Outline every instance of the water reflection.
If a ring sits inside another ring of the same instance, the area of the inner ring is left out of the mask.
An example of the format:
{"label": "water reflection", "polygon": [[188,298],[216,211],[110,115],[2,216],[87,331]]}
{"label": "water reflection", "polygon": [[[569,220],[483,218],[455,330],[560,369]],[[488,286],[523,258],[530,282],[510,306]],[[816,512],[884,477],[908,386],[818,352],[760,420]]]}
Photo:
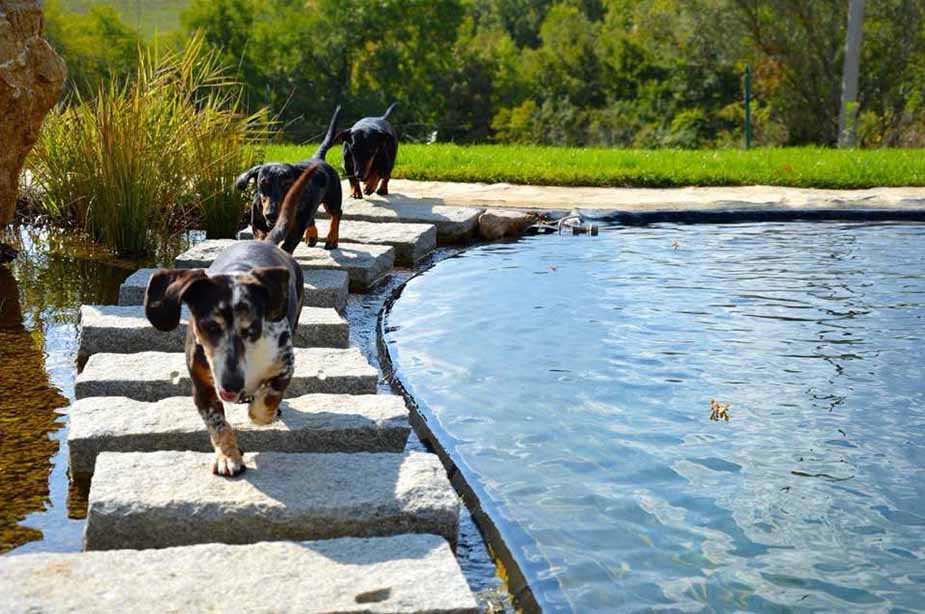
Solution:
{"label": "water reflection", "polygon": [[120,283],[137,267],[136,263],[117,260],[104,250],[72,234],[55,230],[16,228],[0,232],[0,241],[13,245],[20,253],[18,259],[0,269],[0,426],[0,551],[65,550],[79,550],[82,525],[74,520],[84,515],[80,498],[70,514],[67,507],[69,484],[67,475],[66,416],[62,413],[73,397],[74,372],[79,304],[115,303]]}

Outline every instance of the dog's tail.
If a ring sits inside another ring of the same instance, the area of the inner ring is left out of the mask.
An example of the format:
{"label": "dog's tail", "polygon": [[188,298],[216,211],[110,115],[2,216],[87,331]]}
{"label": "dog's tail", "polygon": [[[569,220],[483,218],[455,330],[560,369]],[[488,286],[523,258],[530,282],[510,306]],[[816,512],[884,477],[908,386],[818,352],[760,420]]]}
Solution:
{"label": "dog's tail", "polygon": [[398,104],[397,102],[393,102],[386,110],[382,117],[382,119],[388,119],[388,118],[391,113],[396,107]]}
{"label": "dog's tail", "polygon": [[298,205],[305,187],[315,173],[321,166],[321,160],[312,160],[288,191],[283,201],[276,224],[265,239],[277,246],[285,240],[290,233],[295,231],[296,214],[298,209]]}
{"label": "dog's tail", "polygon": [[338,105],[332,117],[325,137],[321,144],[312,157],[312,159],[317,159],[324,160],[327,152],[334,143],[334,140],[337,129],[337,123],[341,110],[341,106]]}

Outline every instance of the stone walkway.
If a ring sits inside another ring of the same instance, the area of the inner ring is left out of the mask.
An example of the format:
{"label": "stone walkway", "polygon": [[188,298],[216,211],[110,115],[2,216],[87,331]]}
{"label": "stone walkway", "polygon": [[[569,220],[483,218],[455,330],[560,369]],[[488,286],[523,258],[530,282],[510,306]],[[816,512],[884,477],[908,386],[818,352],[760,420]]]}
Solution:
{"label": "stone walkway", "polygon": [[879,188],[863,190],[827,190],[763,186],[654,189],[529,186],[502,183],[485,184],[391,180],[389,197],[370,196],[364,209],[374,204],[385,204],[397,208],[416,206],[423,209],[437,209],[447,205],[471,207],[525,208],[539,210],[565,209],[570,210],[574,208],[636,212],[659,211],[705,211],[721,209],[754,210],[783,209],[792,210],[833,209],[837,208],[912,211],[925,211],[925,188]]}
{"label": "stone walkway", "polygon": [[[265,427],[251,425],[242,406],[225,408],[245,453],[246,472],[232,480],[211,475],[212,444],[193,404],[183,350],[183,331],[160,333],[148,325],[141,304],[152,269],[141,269],[120,287],[119,306],[82,306],[77,379],[68,435],[71,475],[91,482],[83,553],[28,555],[0,558],[0,584],[5,591],[0,608],[34,612],[139,610],[150,611],[436,612],[473,613],[479,610],[453,553],[459,533],[459,500],[437,455],[406,450],[411,425],[403,398],[377,392],[379,374],[356,347],[349,347],[349,325],[343,317],[348,291],[364,292],[390,275],[398,252],[409,267],[446,241],[472,238],[480,209],[452,210],[411,215],[413,224],[399,224],[390,219],[342,222],[342,237],[351,237],[332,252],[300,246],[295,255],[305,274],[305,306],[295,335],[295,372],[278,421]],[[207,266],[231,241],[201,242],[177,258],[176,266]]]}

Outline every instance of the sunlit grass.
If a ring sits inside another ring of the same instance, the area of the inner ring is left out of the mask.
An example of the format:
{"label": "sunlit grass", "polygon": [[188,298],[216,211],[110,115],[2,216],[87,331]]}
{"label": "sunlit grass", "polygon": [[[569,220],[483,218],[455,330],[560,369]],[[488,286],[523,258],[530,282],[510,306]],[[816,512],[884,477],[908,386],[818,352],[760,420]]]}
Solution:
{"label": "sunlit grass", "polygon": [[[505,182],[521,184],[576,186],[651,187],[769,185],[826,188],[864,188],[882,186],[925,186],[925,150],[904,149],[840,150],[809,147],[742,150],[635,150],[488,145],[464,146],[449,144],[401,144],[394,177],[403,179],[470,182]],[[267,147],[267,160],[294,161],[311,155],[316,145],[276,145]],[[340,149],[329,151],[327,161],[342,169]]]}

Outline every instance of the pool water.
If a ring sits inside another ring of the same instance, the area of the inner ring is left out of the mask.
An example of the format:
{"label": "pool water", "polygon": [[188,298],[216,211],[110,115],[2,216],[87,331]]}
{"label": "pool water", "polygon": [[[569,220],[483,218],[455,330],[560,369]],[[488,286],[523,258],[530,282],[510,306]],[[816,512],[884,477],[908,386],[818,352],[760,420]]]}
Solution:
{"label": "pool water", "polygon": [[[454,460],[484,495],[484,505],[506,530],[504,537],[527,573],[539,601],[549,610],[600,611],[922,610],[925,600],[925,224],[766,223],[733,225],[614,227],[596,236],[535,236],[512,243],[479,246],[441,262],[408,283],[385,321],[387,346],[404,385],[441,430]],[[711,399],[729,404],[729,421],[710,421]]]}

